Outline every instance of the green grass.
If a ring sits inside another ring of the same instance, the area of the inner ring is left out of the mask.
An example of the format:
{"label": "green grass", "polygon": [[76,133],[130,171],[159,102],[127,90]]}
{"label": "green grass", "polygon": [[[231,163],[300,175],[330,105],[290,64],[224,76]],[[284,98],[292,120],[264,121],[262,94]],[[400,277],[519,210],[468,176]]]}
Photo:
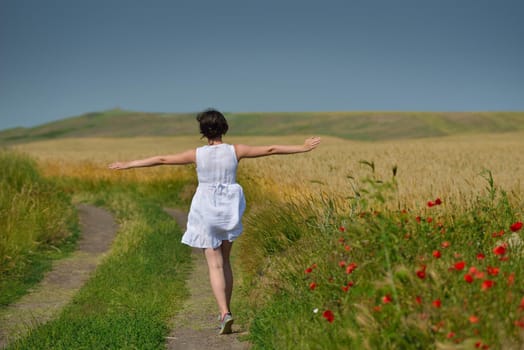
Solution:
{"label": "green grass", "polygon": [[[493,133],[516,132],[524,130],[524,112],[385,112],[313,112],[301,113],[297,112],[277,113],[225,113],[230,125],[229,135],[238,136],[247,136],[313,134],[335,136],[348,139],[368,141],[433,137],[471,133]],[[118,109],[91,113],[30,128],[16,128],[0,131],[0,145],[7,145],[56,138],[99,137],[173,136],[190,135],[199,134],[195,114],[151,113],[128,111]]]}
{"label": "green grass", "polygon": [[[85,181],[61,179],[61,186],[66,189],[73,189],[78,199],[108,208],[115,214],[121,227],[113,244],[110,254],[97,269],[92,277],[56,319],[35,329],[26,337],[10,345],[9,349],[154,349],[161,348],[168,331],[168,321],[176,312],[187,295],[185,282],[190,265],[190,250],[180,243],[181,232],[171,217],[163,211],[163,205],[182,205],[176,194],[185,184],[184,179],[174,179],[161,184],[154,182],[135,182]],[[175,188],[170,202],[155,200],[163,195],[162,189],[169,185]]]}
{"label": "green grass", "polygon": [[1,256],[0,302],[4,305],[12,303],[40,280],[51,265],[52,260],[63,257],[74,249],[78,228],[72,199],[105,207],[112,211],[120,224],[120,230],[109,253],[93,276],[55,320],[35,329],[25,337],[10,345],[11,349],[63,349],[122,348],[155,349],[162,346],[168,329],[168,321],[176,312],[187,295],[185,281],[190,265],[190,250],[180,243],[181,233],[173,219],[162,210],[164,206],[182,207],[188,204],[177,196],[187,184],[187,180],[174,173],[172,178],[148,181],[115,177],[111,180],[60,178],[43,178],[33,160],[24,154],[2,151],[0,155],[2,194],[0,200],[2,217]]}
{"label": "green grass", "polygon": [[[271,198],[261,191],[256,178],[239,173],[249,204],[244,234],[236,245],[234,259],[236,270],[241,269],[239,286],[235,291],[235,314],[241,322],[250,321],[249,337],[254,349],[348,349],[427,349],[457,346],[474,349],[476,344],[494,349],[519,349],[523,346],[524,308],[524,255],[523,246],[509,242],[512,235],[523,240],[523,228],[512,234],[510,225],[523,220],[523,199],[509,196],[494,185],[490,172],[486,172],[487,188],[460,206],[446,202],[417,211],[403,210],[402,203],[395,203],[395,180],[363,179],[355,192],[338,197],[298,198],[293,201]],[[73,193],[77,199],[108,208],[115,214],[121,226],[110,253],[94,275],[56,319],[34,330],[26,337],[11,345],[10,349],[61,349],[122,348],[155,349],[163,346],[169,317],[176,313],[187,293],[184,283],[190,264],[189,249],[180,244],[181,232],[170,217],[162,211],[162,206],[188,206],[176,193],[183,193],[188,180],[175,175],[170,179],[142,181],[136,180],[52,179],[53,186],[66,193]],[[507,245],[503,254],[494,253],[505,241]],[[29,179],[38,179],[37,175],[25,169]],[[327,312],[333,313],[333,322],[327,321]],[[465,280],[466,273],[472,277],[471,283]],[[436,259],[434,251],[442,255]]]}
{"label": "green grass", "polygon": [[52,260],[65,256],[74,249],[74,244],[78,235],[78,228],[74,208],[71,203],[70,196],[60,190],[56,184],[42,177],[34,161],[26,155],[5,151],[0,151],[0,166],[2,170],[0,179],[0,307],[10,304],[22,295],[33,285],[42,279],[45,272],[50,268]]}
{"label": "green grass", "polygon": [[[239,264],[243,269],[242,300],[239,304],[248,307],[241,316],[251,321],[249,338],[255,349],[299,348],[304,349],[428,349],[458,346],[469,348],[487,346],[491,349],[520,349],[524,344],[524,291],[521,286],[524,275],[524,244],[510,244],[510,238],[523,241],[523,228],[513,233],[509,227],[514,223],[523,221],[522,203],[520,199],[509,200],[506,194],[494,186],[492,179],[487,172],[488,190],[471,200],[468,205],[459,207],[450,202],[432,206],[418,212],[404,211],[394,203],[395,182],[369,178],[353,199],[349,210],[338,207],[339,199],[327,198],[315,203],[306,200],[294,203],[267,202],[254,183],[245,186],[246,193],[258,203],[248,214],[246,221],[246,234],[240,242]],[[504,255],[495,254],[494,249],[506,243]],[[331,324],[323,314],[329,311],[335,316]],[[469,283],[465,280],[467,273],[474,279]],[[434,257],[435,251],[440,251],[440,258]],[[435,306],[438,299],[440,307]]]}

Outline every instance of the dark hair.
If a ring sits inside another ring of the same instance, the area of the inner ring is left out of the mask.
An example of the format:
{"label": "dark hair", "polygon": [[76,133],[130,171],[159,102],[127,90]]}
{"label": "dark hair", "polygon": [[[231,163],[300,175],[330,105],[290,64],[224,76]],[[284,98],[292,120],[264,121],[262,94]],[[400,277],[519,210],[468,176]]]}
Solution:
{"label": "dark hair", "polygon": [[214,139],[226,134],[228,130],[228,124],[223,114],[218,111],[214,109],[208,109],[198,114],[196,119],[199,123],[200,129],[200,133],[205,137],[209,139]]}

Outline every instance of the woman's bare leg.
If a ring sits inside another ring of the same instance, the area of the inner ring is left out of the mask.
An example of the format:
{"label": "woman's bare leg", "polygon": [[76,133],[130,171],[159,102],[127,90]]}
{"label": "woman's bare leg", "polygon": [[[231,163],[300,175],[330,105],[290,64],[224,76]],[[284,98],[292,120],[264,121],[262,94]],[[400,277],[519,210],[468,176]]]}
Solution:
{"label": "woman's bare leg", "polygon": [[224,241],[221,247],[222,251],[223,261],[223,267],[226,286],[226,298],[228,309],[230,309],[233,287],[233,276],[232,269],[230,261],[230,255],[233,243],[228,241]]}
{"label": "woman's bare leg", "polygon": [[228,241],[223,241],[222,246],[216,249],[208,248],[204,249],[204,253],[208,264],[209,274],[211,286],[219,308],[220,312],[222,316],[230,311],[229,307],[232,293],[232,285],[233,279],[231,267],[229,259],[232,243]]}

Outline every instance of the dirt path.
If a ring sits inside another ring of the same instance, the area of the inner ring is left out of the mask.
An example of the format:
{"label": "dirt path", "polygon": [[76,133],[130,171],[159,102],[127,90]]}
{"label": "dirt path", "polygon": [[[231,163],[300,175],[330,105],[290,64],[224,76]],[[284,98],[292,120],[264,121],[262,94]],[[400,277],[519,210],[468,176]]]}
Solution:
{"label": "dirt path", "polygon": [[[78,249],[70,256],[55,262],[50,272],[47,273],[41,283],[18,301],[0,312],[0,348],[4,347],[11,341],[26,334],[29,330],[56,317],[64,306],[69,303],[77,291],[83,286],[109,249],[118,227],[112,215],[103,209],[88,205],[82,204],[77,206],[82,234],[78,243]],[[166,349],[182,350],[229,349],[236,350],[249,349],[249,344],[238,340],[238,336],[246,333],[237,325],[233,325],[233,334],[219,336],[216,306],[209,284],[207,266],[201,250],[193,249],[194,268],[188,280],[190,291],[190,297],[185,303],[182,310],[171,322],[172,330],[166,342]],[[187,217],[183,211],[172,209],[165,209],[174,218],[180,227],[185,228]]]}
{"label": "dirt path", "polygon": [[102,209],[89,205],[81,204],[77,206],[82,234],[78,242],[78,248],[71,256],[57,261],[53,265],[52,270],[47,273],[39,285],[18,301],[0,312],[0,348],[6,347],[7,342],[22,336],[31,329],[50,320],[58,315],[59,311],[66,305],[89,278],[91,274],[109,249],[118,227],[114,219],[110,213]]}
{"label": "dirt path", "polygon": [[[230,349],[235,350],[249,349],[249,343],[238,341],[238,336],[246,333],[237,325],[233,325],[233,334],[218,336],[218,316],[216,303],[209,284],[207,265],[201,249],[193,249],[192,255],[194,267],[192,272],[187,282],[190,290],[190,297],[185,303],[182,310],[172,321],[172,330],[167,340],[166,348],[170,350],[203,350],[207,349],[220,350]],[[181,228],[185,228],[187,220],[187,215],[182,211],[174,209],[165,209],[173,217]]]}

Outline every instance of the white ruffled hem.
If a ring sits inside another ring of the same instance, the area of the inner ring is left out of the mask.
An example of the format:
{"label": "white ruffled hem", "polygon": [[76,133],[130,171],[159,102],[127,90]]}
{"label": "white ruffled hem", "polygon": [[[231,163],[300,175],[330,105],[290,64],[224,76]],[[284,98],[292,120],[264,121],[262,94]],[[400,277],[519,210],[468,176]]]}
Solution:
{"label": "white ruffled hem", "polygon": [[225,237],[213,236],[213,237],[206,235],[200,234],[196,234],[186,231],[182,238],[181,242],[185,244],[194,248],[211,248],[215,249],[221,246],[223,241],[233,242],[240,236],[242,232],[242,227],[240,230],[223,235]]}

